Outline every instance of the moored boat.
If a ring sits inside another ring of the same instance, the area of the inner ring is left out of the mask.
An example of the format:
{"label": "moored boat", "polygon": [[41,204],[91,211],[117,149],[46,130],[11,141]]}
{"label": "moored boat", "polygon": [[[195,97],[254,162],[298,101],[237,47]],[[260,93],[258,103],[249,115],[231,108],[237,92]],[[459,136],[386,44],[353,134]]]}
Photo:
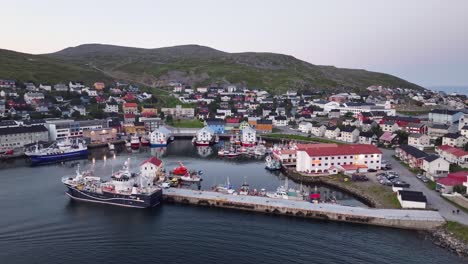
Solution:
{"label": "moored boat", "polygon": [[280,162],[273,158],[272,157],[271,155],[270,155],[266,157],[265,161],[266,169],[272,171],[279,170],[281,169],[281,165]]}
{"label": "moored boat", "polygon": [[174,173],[172,174],[178,175],[182,175],[182,176],[187,174],[188,173],[188,169],[182,164],[183,163],[179,161],[179,166],[173,169],[175,170],[171,171]]}
{"label": "moored boat", "polygon": [[131,136],[130,144],[132,149],[134,150],[138,150],[140,147],[140,140],[138,136],[136,135],[132,135],[134,136]]}
{"label": "moored boat", "polygon": [[67,140],[58,141],[53,143],[49,146],[45,147],[42,145],[36,144],[31,147],[25,151],[25,155],[31,160],[32,164],[51,163],[82,158],[87,157],[88,153],[88,149],[86,143],[83,139],[76,139],[72,140],[66,139]]}

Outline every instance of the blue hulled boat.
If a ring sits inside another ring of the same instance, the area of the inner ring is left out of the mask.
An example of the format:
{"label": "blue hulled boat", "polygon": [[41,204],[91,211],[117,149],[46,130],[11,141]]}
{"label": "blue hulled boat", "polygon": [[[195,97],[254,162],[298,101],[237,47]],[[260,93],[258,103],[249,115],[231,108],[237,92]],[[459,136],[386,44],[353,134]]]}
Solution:
{"label": "blue hulled boat", "polygon": [[53,163],[62,161],[78,159],[87,157],[88,153],[88,149],[84,139],[67,140],[69,139],[53,143],[47,147],[37,144],[31,148],[25,151],[25,155],[30,159],[33,164],[49,163]]}

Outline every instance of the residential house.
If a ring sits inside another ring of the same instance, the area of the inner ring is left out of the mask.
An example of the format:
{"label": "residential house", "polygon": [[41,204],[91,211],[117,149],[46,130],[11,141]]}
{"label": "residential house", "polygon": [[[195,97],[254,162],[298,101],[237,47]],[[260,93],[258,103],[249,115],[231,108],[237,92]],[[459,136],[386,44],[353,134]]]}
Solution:
{"label": "residential house", "polygon": [[[256,121],[255,128],[258,131],[256,132],[265,133],[271,133],[273,129],[273,124],[271,120],[268,120],[260,119]],[[249,122],[250,124],[250,121]]]}
{"label": "residential house", "polygon": [[250,147],[255,145],[257,140],[256,139],[256,130],[252,128],[249,125],[241,130],[241,143],[243,146]]}
{"label": "residential house", "polygon": [[16,82],[13,80],[0,79],[0,88],[14,88],[16,86]]}
{"label": "residential house", "polygon": [[39,87],[39,89],[46,91],[50,91],[49,92],[52,90],[52,86],[48,84],[40,84]]}
{"label": "residential house", "polygon": [[426,134],[413,133],[408,136],[408,145],[415,147],[421,150],[424,150],[424,148],[432,147],[434,145],[429,141],[431,141],[429,136],[425,135]]}
{"label": "residential house", "polygon": [[460,131],[463,127],[468,126],[468,114],[463,114],[460,118],[459,121],[458,128]]}
{"label": "residential house", "polygon": [[72,110],[75,112],[77,112],[82,116],[86,116],[87,112],[86,114],[86,108],[82,105],[75,105],[77,106],[73,106]]}
{"label": "residential house", "polygon": [[428,154],[412,146],[406,145],[402,145],[395,149],[395,156],[405,163],[407,164],[412,168],[418,168],[422,169],[423,160]]}
{"label": "residential house", "polygon": [[444,145],[436,147],[435,151],[443,158],[449,162],[453,164],[459,165],[463,167],[468,167],[468,152],[463,150],[463,149],[458,148],[447,145]]}
{"label": "residential house", "polygon": [[35,101],[44,100],[44,98],[45,98],[43,93],[42,93],[29,92],[24,94],[24,99],[27,104],[31,104]]}
{"label": "residential house", "polygon": [[300,122],[298,126],[298,130],[304,133],[311,133],[312,127],[313,127],[312,123],[308,122]]}
{"label": "residential house", "polygon": [[58,92],[64,92],[68,91],[68,87],[64,84],[60,83],[59,84],[55,84],[54,86],[54,90]]}
{"label": "residential house", "polygon": [[342,129],[339,137],[337,137],[337,139],[342,141],[350,143],[354,143],[358,141],[359,139],[360,131],[354,126],[347,126]]}
{"label": "residential house", "polygon": [[136,117],[135,114],[130,113],[126,113],[125,115],[124,113],[124,124],[128,125],[129,124],[134,124],[135,120],[136,120],[135,117]]}
{"label": "residential house", "polygon": [[141,115],[144,116],[150,117],[152,116],[156,116],[157,114],[157,108],[151,105],[143,105],[141,111]]}
{"label": "residential house", "polygon": [[124,103],[123,106],[123,110],[124,114],[134,114],[134,115],[138,114],[138,105],[135,103]]}
{"label": "residential house", "polygon": [[317,125],[313,125],[311,129],[311,134],[318,137],[321,137],[325,136],[325,131],[326,133],[327,127],[324,125],[323,125],[315,124]]}
{"label": "residential house", "polygon": [[163,172],[163,162],[159,159],[155,157],[151,157],[140,164],[140,169],[141,175],[142,177],[151,179],[159,177]]}
{"label": "residential house", "polygon": [[273,121],[273,125],[277,127],[283,127],[288,125],[288,120],[286,116],[275,116],[273,120],[271,121]]}
{"label": "residential house", "polygon": [[238,117],[228,117],[226,118],[225,119],[225,124],[226,122],[225,129],[226,131],[235,130],[233,129],[238,129],[239,127],[240,122],[240,118]]}
{"label": "residential house", "polygon": [[339,118],[340,116],[340,110],[338,109],[331,109],[329,113],[328,112],[328,117],[331,118]]}
{"label": "residential house", "polygon": [[433,139],[436,139],[443,136],[448,133],[449,133],[449,126],[445,124],[433,124],[429,126],[428,125],[428,130],[427,134]]}
{"label": "residential house", "polygon": [[467,182],[468,172],[468,171],[458,171],[460,172],[451,173],[447,175],[447,177],[437,180],[436,189],[442,193],[452,193],[453,191],[453,187],[457,186],[461,186],[465,184]]}
{"label": "residential house", "polygon": [[105,88],[105,84],[102,82],[95,82],[93,85],[93,87],[97,90],[103,90]]}
{"label": "residential house", "polygon": [[114,103],[106,103],[106,105],[103,111],[106,113],[118,113],[119,111],[119,105]]}
{"label": "residential house", "polygon": [[360,144],[376,144],[378,139],[377,134],[376,136],[373,132],[367,131],[369,132],[360,132],[358,142]]}
{"label": "residential house", "polygon": [[409,123],[404,129],[409,133],[416,133],[423,134],[427,134],[428,128],[426,124],[422,123]]}
{"label": "residential house", "polygon": [[468,138],[465,137],[459,133],[447,133],[449,134],[445,134],[442,139],[442,145],[448,145],[454,147],[462,147],[468,142]]}
{"label": "residential house", "polygon": [[397,123],[393,121],[387,121],[381,124],[380,125],[383,132],[390,132],[392,133],[398,131],[400,129]]}
{"label": "residential house", "polygon": [[86,87],[82,84],[84,83],[78,82],[74,82],[70,81],[68,86],[69,86],[70,89],[76,90],[80,90]]}
{"label": "residential house", "polygon": [[444,177],[448,174],[450,165],[450,163],[444,159],[438,156],[439,155],[431,154],[433,155],[428,155],[425,157],[423,159],[422,169],[424,170],[426,177],[434,181],[438,178]]}
{"label": "residential house", "polygon": [[341,129],[336,126],[328,126],[326,129],[324,136],[327,138],[331,139],[335,139],[335,138],[339,137]]}

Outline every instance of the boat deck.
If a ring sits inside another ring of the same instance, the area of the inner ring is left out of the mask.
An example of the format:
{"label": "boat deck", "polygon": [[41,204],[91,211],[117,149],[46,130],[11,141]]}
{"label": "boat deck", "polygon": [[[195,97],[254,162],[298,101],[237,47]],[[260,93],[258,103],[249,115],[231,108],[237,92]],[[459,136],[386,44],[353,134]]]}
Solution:
{"label": "boat deck", "polygon": [[364,223],[386,226],[413,229],[430,229],[441,225],[446,221],[437,211],[423,210],[391,209],[381,209],[346,206],[335,204],[320,203],[316,204],[304,201],[280,199],[258,196],[231,195],[210,191],[201,191],[178,188],[163,189],[163,195],[167,198],[172,198],[173,201],[186,203],[247,210],[254,211],[319,218],[331,220]]}

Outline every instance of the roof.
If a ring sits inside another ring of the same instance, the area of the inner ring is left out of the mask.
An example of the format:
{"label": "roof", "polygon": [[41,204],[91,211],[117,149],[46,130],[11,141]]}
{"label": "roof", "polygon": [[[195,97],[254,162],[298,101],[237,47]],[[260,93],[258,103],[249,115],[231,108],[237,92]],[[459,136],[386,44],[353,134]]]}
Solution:
{"label": "roof", "polygon": [[428,154],[412,146],[406,145],[401,145],[399,148],[409,155],[414,157],[415,158],[419,159],[421,158],[425,158]]}
{"label": "roof", "polygon": [[442,137],[447,138],[456,139],[460,137],[462,137],[462,135],[458,133],[448,133],[446,134]]}
{"label": "roof", "polygon": [[433,124],[429,127],[435,129],[442,129],[446,130],[450,127],[448,125],[442,124]]}
{"label": "roof", "polygon": [[359,136],[364,137],[370,138],[375,136],[375,134],[373,132],[369,131],[367,132],[360,132]]}
{"label": "roof", "polygon": [[409,123],[407,126],[407,127],[412,128],[420,128],[426,125],[423,123]]}
{"label": "roof", "polygon": [[465,182],[467,181],[468,171],[460,171],[462,172],[452,173],[448,174],[447,177],[437,180],[437,183],[447,186],[452,186],[461,185]]}
{"label": "roof", "polygon": [[384,125],[389,125],[393,126],[395,123],[396,122],[390,121],[386,121],[385,123],[384,121]]}
{"label": "roof", "polygon": [[424,134],[414,133],[411,134],[407,137],[418,138],[422,138],[420,137],[424,136]]}
{"label": "roof", "polygon": [[458,148],[447,145],[443,145],[438,147],[436,147],[440,150],[451,154],[455,156],[460,157],[467,156],[468,154],[468,152],[463,150],[463,149]]}
{"label": "roof", "polygon": [[437,155],[431,154],[433,155],[429,155],[424,158],[424,160],[429,161],[427,162],[431,162],[438,159],[440,157]]}
{"label": "roof", "polygon": [[0,135],[20,134],[29,133],[46,132],[48,131],[46,127],[43,125],[37,125],[35,126],[27,127],[23,126],[17,127],[12,127],[0,128]]}
{"label": "roof", "polygon": [[348,126],[344,127],[341,131],[341,132],[345,132],[352,133],[355,129],[356,131],[356,127],[354,126]]}
{"label": "roof", "polygon": [[357,170],[361,168],[369,168],[365,165],[359,165],[353,164],[349,164],[347,165],[340,165],[343,169],[347,171],[352,170]]}
{"label": "roof", "polygon": [[137,103],[124,103],[124,105],[122,106],[127,107],[137,107],[138,106]]}
{"label": "roof", "polygon": [[209,125],[224,125],[225,123],[226,122],[222,119],[216,118],[208,118],[210,119],[205,119],[206,124]]}
{"label": "roof", "polygon": [[268,120],[260,119],[261,120],[257,120],[257,124],[270,125],[272,124],[272,120]]}
{"label": "roof", "polygon": [[413,191],[399,190],[398,193],[401,197],[402,200],[407,201],[423,202],[427,202],[427,200],[423,193],[421,192]]}
{"label": "roof", "polygon": [[348,155],[371,154],[381,154],[382,152],[376,147],[372,145],[362,144],[357,144],[353,145],[342,145],[330,146],[311,148],[301,149],[301,150],[306,152],[310,157],[323,156],[331,156]]}
{"label": "roof", "polygon": [[454,176],[457,177],[464,177],[466,179],[467,176],[468,178],[468,171],[461,171],[457,172],[451,173],[446,176],[450,177],[448,176],[452,177]]}
{"label": "roof", "polygon": [[390,142],[394,139],[397,135],[390,132],[385,132],[380,136],[379,140]]}
{"label": "roof", "polygon": [[325,129],[328,130],[333,131],[337,129],[339,127],[335,126],[329,126]]}
{"label": "roof", "polygon": [[155,157],[152,157],[144,161],[140,164],[140,166],[144,164],[149,163],[153,164],[157,166],[160,166],[162,163],[163,162],[159,159]]}

